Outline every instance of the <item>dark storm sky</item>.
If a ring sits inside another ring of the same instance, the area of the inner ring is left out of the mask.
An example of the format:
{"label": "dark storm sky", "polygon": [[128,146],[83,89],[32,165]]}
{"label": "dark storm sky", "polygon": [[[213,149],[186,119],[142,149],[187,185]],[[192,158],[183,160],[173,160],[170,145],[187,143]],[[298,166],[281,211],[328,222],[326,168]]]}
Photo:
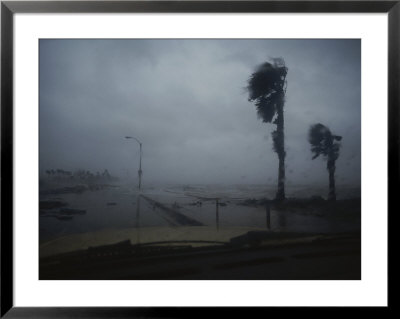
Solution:
{"label": "dark storm sky", "polygon": [[263,123],[257,116],[255,106],[247,100],[246,81],[257,66],[272,57],[283,57],[289,70],[285,112],[286,174],[288,184],[326,184],[328,179],[325,161],[321,157],[313,160],[307,138],[308,126],[319,121],[330,128],[334,134],[343,136],[341,152],[337,164],[337,183],[359,186],[361,171],[361,115],[360,40],[40,40],[40,169],[84,169],[96,172],[106,168],[114,175],[136,175],[139,158],[139,147],[134,141],[123,139],[127,135],[133,135],[143,142],[143,179],[145,183],[276,183],[278,160],[272,148],[271,132],[276,125]]}

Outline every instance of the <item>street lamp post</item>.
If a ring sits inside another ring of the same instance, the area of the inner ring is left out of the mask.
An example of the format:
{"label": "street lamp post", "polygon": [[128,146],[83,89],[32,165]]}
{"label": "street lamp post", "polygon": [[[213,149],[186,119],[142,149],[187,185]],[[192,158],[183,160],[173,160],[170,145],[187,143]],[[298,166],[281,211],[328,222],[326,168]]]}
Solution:
{"label": "street lamp post", "polygon": [[140,147],[140,155],[139,168],[138,172],[139,182],[138,187],[140,191],[141,188],[141,181],[142,171],[141,167],[142,159],[142,144],[137,138],[130,136],[125,136],[126,139],[133,139],[137,141]]}

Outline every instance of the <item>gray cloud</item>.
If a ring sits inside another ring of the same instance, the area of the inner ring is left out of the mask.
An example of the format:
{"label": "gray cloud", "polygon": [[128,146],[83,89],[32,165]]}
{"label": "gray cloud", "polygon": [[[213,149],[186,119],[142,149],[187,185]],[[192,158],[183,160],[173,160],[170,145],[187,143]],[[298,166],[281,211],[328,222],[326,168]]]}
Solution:
{"label": "gray cloud", "polygon": [[133,135],[143,141],[143,178],[145,183],[276,183],[278,159],[272,148],[271,132],[275,125],[262,123],[257,117],[254,105],[249,102],[244,88],[248,78],[257,66],[271,57],[283,56],[289,69],[285,114],[285,134],[287,150],[287,184],[327,183],[326,162],[319,158],[312,161],[306,134],[310,125],[319,121],[329,127],[334,134],[343,136],[341,154],[337,162],[337,182],[359,186],[361,170],[361,96],[360,40],[40,40],[40,168],[87,169],[94,171],[107,169],[116,175],[121,175],[128,170],[135,176],[138,164],[138,146],[131,140],[123,139],[127,135]]}

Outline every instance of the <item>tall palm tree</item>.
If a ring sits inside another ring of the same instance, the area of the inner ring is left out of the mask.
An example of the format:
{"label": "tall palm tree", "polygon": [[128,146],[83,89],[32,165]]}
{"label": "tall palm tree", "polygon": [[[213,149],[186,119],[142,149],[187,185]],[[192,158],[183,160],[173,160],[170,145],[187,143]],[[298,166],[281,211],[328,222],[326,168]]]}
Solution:
{"label": "tall palm tree", "polygon": [[309,133],[309,141],[311,145],[311,150],[314,155],[312,159],[316,159],[319,155],[323,155],[327,160],[327,167],[329,174],[329,191],[328,200],[336,200],[335,183],[335,162],[339,156],[340,142],[342,138],[341,136],[333,135],[329,129],[325,126],[319,123],[310,126]]}
{"label": "tall palm tree", "polygon": [[287,83],[286,78],[288,70],[282,58],[273,58],[271,62],[266,62],[259,66],[249,79],[247,89],[249,93],[249,101],[255,102],[258,116],[266,123],[272,123],[276,125],[276,130],[272,132],[273,144],[273,150],[277,153],[279,161],[278,180],[278,188],[276,196],[277,200],[285,200],[285,162],[284,133],[284,108],[286,88]]}

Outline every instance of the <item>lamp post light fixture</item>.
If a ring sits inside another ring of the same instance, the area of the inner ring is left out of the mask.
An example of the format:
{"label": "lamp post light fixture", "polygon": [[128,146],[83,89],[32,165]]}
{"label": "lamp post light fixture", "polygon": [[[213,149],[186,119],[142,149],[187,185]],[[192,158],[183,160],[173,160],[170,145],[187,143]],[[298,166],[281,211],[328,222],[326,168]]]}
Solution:
{"label": "lamp post light fixture", "polygon": [[140,191],[141,188],[141,181],[142,171],[141,167],[142,157],[142,144],[137,138],[130,136],[125,136],[126,139],[134,139],[139,144],[140,148],[140,155],[139,168],[138,172],[139,182],[138,187]]}

